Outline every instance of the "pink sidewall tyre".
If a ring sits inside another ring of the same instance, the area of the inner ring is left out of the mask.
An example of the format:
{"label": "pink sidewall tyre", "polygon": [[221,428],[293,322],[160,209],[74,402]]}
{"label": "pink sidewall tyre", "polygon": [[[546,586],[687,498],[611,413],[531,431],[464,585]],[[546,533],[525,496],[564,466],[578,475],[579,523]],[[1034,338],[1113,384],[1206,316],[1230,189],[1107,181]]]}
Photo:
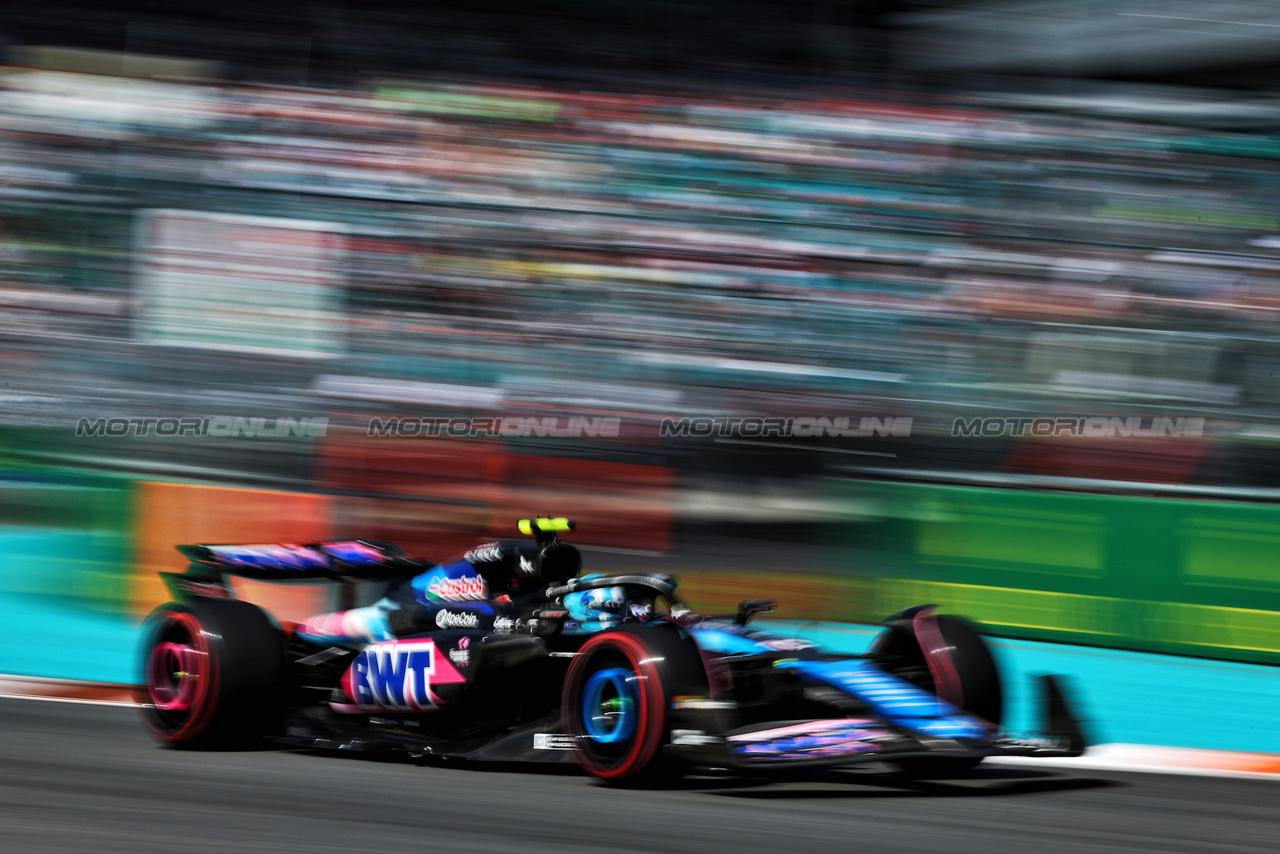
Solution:
{"label": "pink sidewall tyre", "polygon": [[666,734],[666,709],[669,701],[658,663],[662,660],[639,633],[609,632],[589,639],[574,659],[566,678],[562,695],[562,719],[565,730],[575,741],[575,759],[588,774],[609,782],[635,781],[653,775],[660,767],[660,753]]}

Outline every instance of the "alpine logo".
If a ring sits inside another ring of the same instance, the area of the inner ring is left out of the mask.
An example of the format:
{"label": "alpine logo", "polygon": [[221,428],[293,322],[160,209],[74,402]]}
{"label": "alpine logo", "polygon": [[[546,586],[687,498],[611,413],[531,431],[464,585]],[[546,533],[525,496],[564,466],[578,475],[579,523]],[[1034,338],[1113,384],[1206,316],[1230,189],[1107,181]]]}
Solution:
{"label": "alpine logo", "polygon": [[428,588],[430,594],[441,599],[456,601],[482,601],[488,598],[488,589],[485,580],[477,575],[453,579],[449,578],[437,578],[432,580]]}
{"label": "alpine logo", "polygon": [[435,614],[435,622],[438,628],[442,629],[465,628],[477,628],[479,624],[479,615],[474,612],[453,612],[442,610]]}
{"label": "alpine logo", "polygon": [[439,656],[433,641],[402,642],[390,641],[372,644],[361,651],[342,679],[343,688],[354,703],[361,708],[397,711],[428,711],[438,707],[437,699],[432,691],[432,685],[465,681],[454,668]]}

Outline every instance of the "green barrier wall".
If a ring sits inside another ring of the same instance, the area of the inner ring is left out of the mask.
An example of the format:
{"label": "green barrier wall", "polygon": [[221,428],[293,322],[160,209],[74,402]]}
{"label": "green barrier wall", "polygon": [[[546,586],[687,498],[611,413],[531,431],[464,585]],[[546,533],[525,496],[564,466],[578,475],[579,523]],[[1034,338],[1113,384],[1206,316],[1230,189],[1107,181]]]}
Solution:
{"label": "green barrier wall", "polygon": [[846,572],[852,567],[853,611],[845,619],[872,623],[903,607],[930,601],[980,621],[1002,636],[1280,664],[1280,506],[915,484],[854,482],[838,485],[841,497],[860,509],[867,521],[844,527],[840,552]]}
{"label": "green barrier wall", "polygon": [[87,610],[122,615],[129,614],[132,537],[132,484],[127,478],[62,472],[8,472],[0,473],[0,593],[11,603],[11,596],[52,598]]}

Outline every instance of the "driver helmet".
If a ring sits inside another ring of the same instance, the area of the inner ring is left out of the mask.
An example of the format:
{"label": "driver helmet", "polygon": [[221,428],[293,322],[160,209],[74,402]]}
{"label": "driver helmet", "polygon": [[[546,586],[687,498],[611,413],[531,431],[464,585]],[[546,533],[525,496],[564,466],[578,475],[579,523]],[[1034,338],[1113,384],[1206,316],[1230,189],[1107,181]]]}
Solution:
{"label": "driver helmet", "polygon": [[578,575],[582,566],[581,555],[575,547],[561,542],[554,538],[541,549],[539,563],[540,577],[545,584],[555,584],[562,583]]}
{"label": "driver helmet", "polygon": [[582,623],[614,624],[621,621],[626,603],[624,587],[614,586],[578,591],[565,595],[563,600],[571,618]]}

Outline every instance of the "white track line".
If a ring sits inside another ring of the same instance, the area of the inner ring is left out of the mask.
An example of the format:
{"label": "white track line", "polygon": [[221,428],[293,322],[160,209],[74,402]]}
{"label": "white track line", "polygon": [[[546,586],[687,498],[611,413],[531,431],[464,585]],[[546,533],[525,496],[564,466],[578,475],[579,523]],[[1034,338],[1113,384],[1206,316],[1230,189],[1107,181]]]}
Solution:
{"label": "white track line", "polygon": [[1044,768],[1082,769],[1275,780],[1280,781],[1280,755],[1258,753],[1115,743],[1093,746],[1081,757],[1040,759],[1013,757],[1001,757],[988,760],[991,764],[1032,766]]}
{"label": "white track line", "polygon": [[0,697],[98,705],[133,706],[138,704],[128,695],[137,690],[137,686],[106,683],[82,682],[74,680],[29,676],[0,675]]}
{"label": "white track line", "polygon": [[66,697],[54,697],[25,694],[4,693],[0,691],[0,698],[9,699],[17,699],[90,705],[129,707],[137,707],[141,705],[133,702]]}

